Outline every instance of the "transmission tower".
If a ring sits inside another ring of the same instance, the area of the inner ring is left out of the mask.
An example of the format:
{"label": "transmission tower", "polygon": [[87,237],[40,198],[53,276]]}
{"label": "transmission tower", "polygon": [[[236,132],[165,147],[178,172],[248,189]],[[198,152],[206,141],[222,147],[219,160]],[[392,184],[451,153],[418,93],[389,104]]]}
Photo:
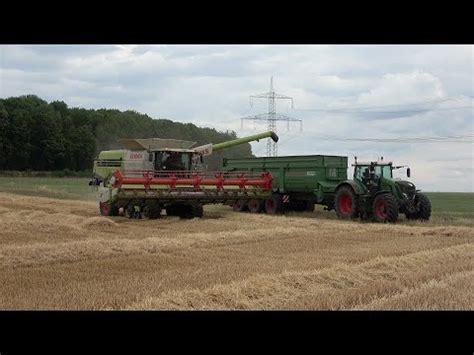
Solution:
{"label": "transmission tower", "polygon": [[[296,121],[300,122],[300,130],[302,130],[302,120],[293,118],[280,114],[276,114],[276,106],[275,99],[286,99],[291,100],[291,104],[293,109],[293,98],[285,95],[275,93],[273,85],[273,75],[270,82],[270,92],[250,96],[250,106],[253,107],[253,99],[268,99],[268,112],[251,116],[241,117],[241,125],[243,129],[243,120],[253,120],[255,126],[255,121],[267,121],[268,129],[270,131],[276,132],[277,127],[276,122],[279,121],[287,121],[287,130],[291,129],[290,128],[290,121]],[[272,140],[273,139],[268,139],[267,144],[267,156],[278,156],[277,147],[277,143]]]}

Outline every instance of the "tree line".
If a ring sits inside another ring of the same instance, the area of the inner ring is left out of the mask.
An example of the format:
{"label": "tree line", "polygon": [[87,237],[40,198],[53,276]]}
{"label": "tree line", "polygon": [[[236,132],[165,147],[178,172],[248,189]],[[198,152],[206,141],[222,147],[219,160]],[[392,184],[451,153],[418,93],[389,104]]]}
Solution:
{"label": "tree line", "polygon": [[[231,131],[221,132],[211,128],[202,128],[190,123],[180,123],[165,119],[154,119],[147,115],[133,111],[121,111],[114,109],[96,109],[70,108],[62,101],[54,101],[49,103],[34,95],[23,96],[0,99],[0,170],[13,170],[54,171],[67,169],[73,171],[91,170],[95,158],[101,150],[124,148],[116,141],[121,138],[169,138],[195,141],[199,145],[209,143],[219,143],[237,138],[236,132]],[[204,159],[209,169],[216,170],[220,169],[223,157],[233,158],[252,157],[251,147],[248,143],[214,153]]]}

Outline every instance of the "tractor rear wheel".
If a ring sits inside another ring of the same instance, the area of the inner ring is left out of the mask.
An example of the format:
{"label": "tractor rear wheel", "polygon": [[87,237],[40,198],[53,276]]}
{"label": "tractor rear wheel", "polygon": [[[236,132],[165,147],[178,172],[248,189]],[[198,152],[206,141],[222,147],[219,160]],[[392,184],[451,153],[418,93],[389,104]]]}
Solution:
{"label": "tractor rear wheel", "polygon": [[337,216],[342,219],[353,219],[357,217],[358,213],[356,200],[357,196],[351,188],[347,186],[341,186],[337,191],[335,195],[335,208]]}
{"label": "tractor rear wheel", "polygon": [[118,207],[112,204],[108,201],[109,202],[100,202],[99,204],[100,214],[104,216],[117,216],[119,211]]}
{"label": "tractor rear wheel", "polygon": [[261,200],[255,199],[251,199],[248,203],[248,208],[251,213],[261,213],[264,207],[264,202]]}
{"label": "tractor rear wheel", "polygon": [[277,194],[273,194],[272,196],[265,200],[264,207],[265,205],[265,210],[267,214],[278,214],[283,213],[284,209],[283,203],[281,195]]}
{"label": "tractor rear wheel", "polygon": [[429,219],[431,215],[431,205],[430,201],[426,195],[422,193],[417,193],[415,196],[415,202],[416,212],[412,213],[406,213],[406,218],[408,219],[429,220]]}
{"label": "tractor rear wheel", "polygon": [[386,193],[383,193],[376,196],[373,202],[372,214],[375,221],[384,223],[388,222],[391,223],[395,223],[398,219],[399,208],[397,200],[390,194]]}

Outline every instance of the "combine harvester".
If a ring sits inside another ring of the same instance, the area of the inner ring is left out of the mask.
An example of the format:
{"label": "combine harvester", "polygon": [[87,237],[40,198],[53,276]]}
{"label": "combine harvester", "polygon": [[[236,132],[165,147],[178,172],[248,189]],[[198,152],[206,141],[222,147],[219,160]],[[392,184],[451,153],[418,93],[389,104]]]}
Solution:
{"label": "combine harvester", "polygon": [[277,142],[279,137],[271,131],[255,135],[217,144],[208,144],[194,148],[195,142],[181,140],[152,138],[148,139],[122,139],[118,141],[127,149],[102,151],[94,162],[93,177],[89,185],[98,187],[98,195],[100,214],[107,216],[117,216],[122,208],[126,217],[131,217],[138,212],[140,216],[152,219],[159,218],[163,209],[170,215],[186,218],[203,217],[203,204],[216,203],[227,203],[243,199],[266,199],[271,193],[272,177],[270,172],[249,173],[245,172],[219,172],[205,171],[194,169],[203,161],[201,157],[210,155],[215,151],[266,138],[270,138]]}

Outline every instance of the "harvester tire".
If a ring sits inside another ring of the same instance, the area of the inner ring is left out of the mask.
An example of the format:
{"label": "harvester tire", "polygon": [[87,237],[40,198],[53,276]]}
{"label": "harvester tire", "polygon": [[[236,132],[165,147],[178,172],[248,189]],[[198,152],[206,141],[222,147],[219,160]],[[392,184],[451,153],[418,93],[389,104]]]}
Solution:
{"label": "harvester tire", "polygon": [[160,217],[161,213],[161,207],[158,205],[152,205],[150,206],[145,206],[143,209],[143,214],[145,218],[152,219],[156,219]]}
{"label": "harvester tire", "polygon": [[398,220],[399,208],[397,200],[391,194],[387,193],[381,193],[374,198],[372,212],[373,217],[375,221],[383,223],[389,222],[390,223],[394,223]]}
{"label": "harvester tire", "polygon": [[119,212],[119,208],[112,204],[111,206],[110,202],[100,202],[99,204],[100,214],[104,216],[117,216]]}
{"label": "harvester tire", "polygon": [[273,194],[272,196],[265,200],[265,212],[268,214],[279,214],[283,213],[284,209],[282,198],[280,194]]}
{"label": "harvester tire", "polygon": [[262,212],[263,208],[264,208],[264,204],[263,200],[255,199],[251,199],[248,203],[248,208],[251,213],[258,213]]}
{"label": "harvester tire", "polygon": [[429,219],[431,215],[431,205],[430,201],[426,195],[422,193],[417,193],[415,196],[415,205],[417,209],[417,211],[413,213],[407,213],[406,215],[407,219],[424,220],[429,220]]}
{"label": "harvester tire", "polygon": [[351,187],[345,186],[341,186],[337,191],[335,195],[335,208],[338,218],[343,219],[353,219],[357,218],[358,214],[357,201],[356,202],[357,197]]}
{"label": "harvester tire", "polygon": [[202,218],[203,216],[203,205],[201,204],[193,204],[191,207],[192,212],[193,216],[194,217],[198,218]]}

